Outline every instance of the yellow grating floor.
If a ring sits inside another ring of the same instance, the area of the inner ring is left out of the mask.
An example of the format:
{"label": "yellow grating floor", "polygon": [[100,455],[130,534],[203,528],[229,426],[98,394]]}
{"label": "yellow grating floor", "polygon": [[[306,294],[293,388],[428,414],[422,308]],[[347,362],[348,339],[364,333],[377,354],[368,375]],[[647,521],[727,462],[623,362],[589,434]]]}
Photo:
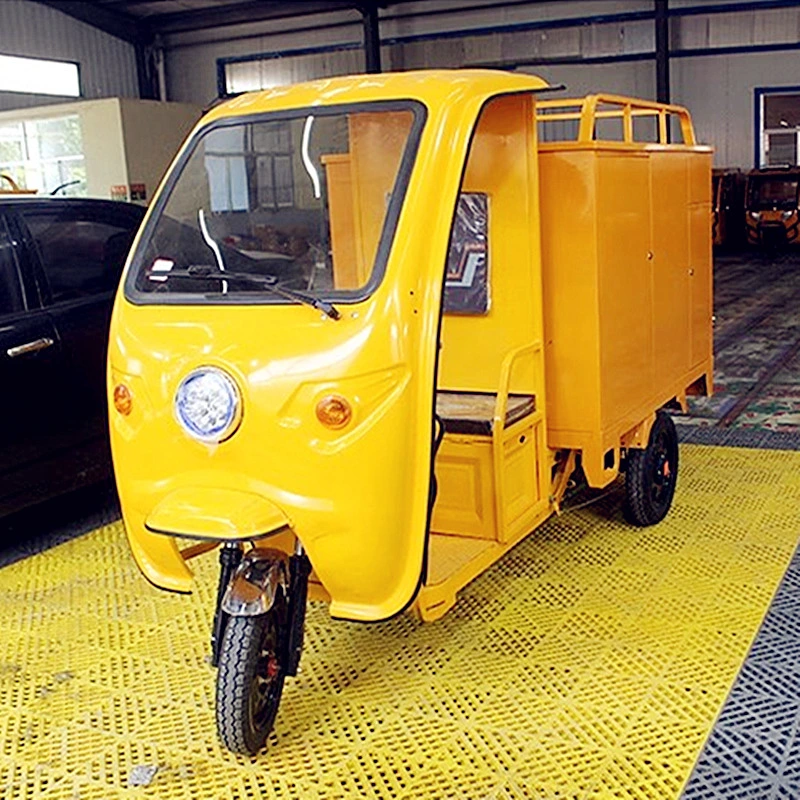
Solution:
{"label": "yellow grating floor", "polygon": [[[635,529],[621,521],[619,493],[550,522],[467,588],[455,609],[440,622],[425,625],[405,617],[381,625],[361,625],[330,621],[323,606],[310,609],[301,676],[288,682],[277,726],[266,753],[251,761],[222,752],[215,741],[213,710],[214,671],[205,661],[216,568],[214,554],[199,560],[199,589],[191,598],[160,593],[137,573],[118,523],[0,571],[0,799],[113,800],[120,798],[353,798],[360,797],[509,799],[514,798],[677,798],[789,561],[800,531],[800,453],[684,446],[679,491],[671,516],[657,528]],[[133,786],[131,781],[145,767],[158,767],[148,786]]]}

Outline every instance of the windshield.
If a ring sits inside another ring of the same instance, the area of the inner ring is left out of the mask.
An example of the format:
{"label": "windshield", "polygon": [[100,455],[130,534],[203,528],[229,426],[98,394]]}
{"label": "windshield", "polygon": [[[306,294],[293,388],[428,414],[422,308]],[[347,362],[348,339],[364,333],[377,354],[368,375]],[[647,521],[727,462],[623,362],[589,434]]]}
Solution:
{"label": "windshield", "polygon": [[797,207],[798,176],[762,176],[750,178],[750,186],[748,200],[748,207],[755,210],[762,209],[773,209],[790,210]]}
{"label": "windshield", "polygon": [[343,300],[364,298],[380,280],[407,184],[422,123],[422,107],[406,102],[322,109],[219,125],[202,133],[157,207],[139,245],[126,287],[128,295],[145,302],[294,302],[283,289],[309,297]]}

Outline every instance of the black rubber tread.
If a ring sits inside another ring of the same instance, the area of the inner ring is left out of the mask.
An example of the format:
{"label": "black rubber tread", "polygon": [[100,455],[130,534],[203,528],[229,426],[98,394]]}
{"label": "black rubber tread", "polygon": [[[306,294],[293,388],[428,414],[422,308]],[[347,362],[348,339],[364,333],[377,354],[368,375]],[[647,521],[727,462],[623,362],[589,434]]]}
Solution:
{"label": "black rubber tread", "polygon": [[278,635],[285,636],[280,605],[276,599],[276,605],[268,614],[252,617],[232,617],[228,622],[221,647],[216,687],[216,715],[218,735],[223,746],[235,753],[253,755],[262,749],[273,726],[281,696],[285,675],[282,666],[279,672],[268,717],[260,728],[253,720],[250,697],[258,663],[264,627],[270,623],[270,615],[277,615]]}
{"label": "black rubber tread", "polygon": [[[628,522],[641,527],[651,526],[661,521],[669,511],[673,498],[678,475],[678,436],[673,420],[668,413],[659,410],[651,430],[648,445],[645,449],[628,449],[626,457],[625,483],[626,497],[624,515]],[[665,438],[668,450],[672,479],[666,495],[662,502],[655,502],[652,497],[653,477],[656,467],[654,444],[660,437]]]}

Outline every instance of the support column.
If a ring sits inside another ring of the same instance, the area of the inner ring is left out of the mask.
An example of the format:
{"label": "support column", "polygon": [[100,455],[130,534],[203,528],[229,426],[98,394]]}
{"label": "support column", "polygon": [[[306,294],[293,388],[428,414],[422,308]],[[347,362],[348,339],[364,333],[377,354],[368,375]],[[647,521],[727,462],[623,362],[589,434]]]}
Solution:
{"label": "support column", "polygon": [[656,76],[657,102],[670,103],[670,86],[669,31],[668,0],[655,0],[655,33],[656,55]]}
{"label": "support column", "polygon": [[363,18],[364,34],[364,44],[366,73],[381,73],[380,37],[379,28],[378,7],[377,2],[364,2],[360,9]]}
{"label": "support column", "polygon": [[141,99],[147,99],[156,100],[160,99],[159,95],[158,78],[155,68],[153,56],[153,50],[151,44],[145,44],[142,40],[134,44],[136,60],[139,95]]}

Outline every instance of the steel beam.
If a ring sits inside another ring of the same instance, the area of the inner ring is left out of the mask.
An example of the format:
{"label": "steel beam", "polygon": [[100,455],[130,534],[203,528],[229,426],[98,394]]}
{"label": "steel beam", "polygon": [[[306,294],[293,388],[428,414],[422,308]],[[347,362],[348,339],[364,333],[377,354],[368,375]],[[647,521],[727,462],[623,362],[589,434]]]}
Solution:
{"label": "steel beam", "polygon": [[380,33],[379,28],[378,3],[373,2],[364,2],[360,8],[363,20],[364,36],[365,65],[367,73],[381,73]]}
{"label": "steel beam", "polygon": [[669,31],[669,15],[668,0],[655,0],[655,37],[656,49],[655,54],[657,101],[664,103],[670,103],[670,54]]}
{"label": "steel beam", "polygon": [[136,18],[131,15],[116,10],[112,11],[107,6],[78,0],[35,0],[41,4],[57,10],[91,26],[130,43],[145,42],[150,38],[146,31]]}
{"label": "steel beam", "polygon": [[161,100],[160,94],[158,76],[153,57],[153,52],[152,47],[138,41],[135,45],[135,49],[139,95],[140,99]]}
{"label": "steel beam", "polygon": [[359,9],[360,4],[355,0],[298,0],[276,3],[268,3],[261,0],[247,0],[249,1],[169,14],[153,15],[148,19],[154,31],[160,34],[170,34],[251,22],[260,22],[290,17]]}

